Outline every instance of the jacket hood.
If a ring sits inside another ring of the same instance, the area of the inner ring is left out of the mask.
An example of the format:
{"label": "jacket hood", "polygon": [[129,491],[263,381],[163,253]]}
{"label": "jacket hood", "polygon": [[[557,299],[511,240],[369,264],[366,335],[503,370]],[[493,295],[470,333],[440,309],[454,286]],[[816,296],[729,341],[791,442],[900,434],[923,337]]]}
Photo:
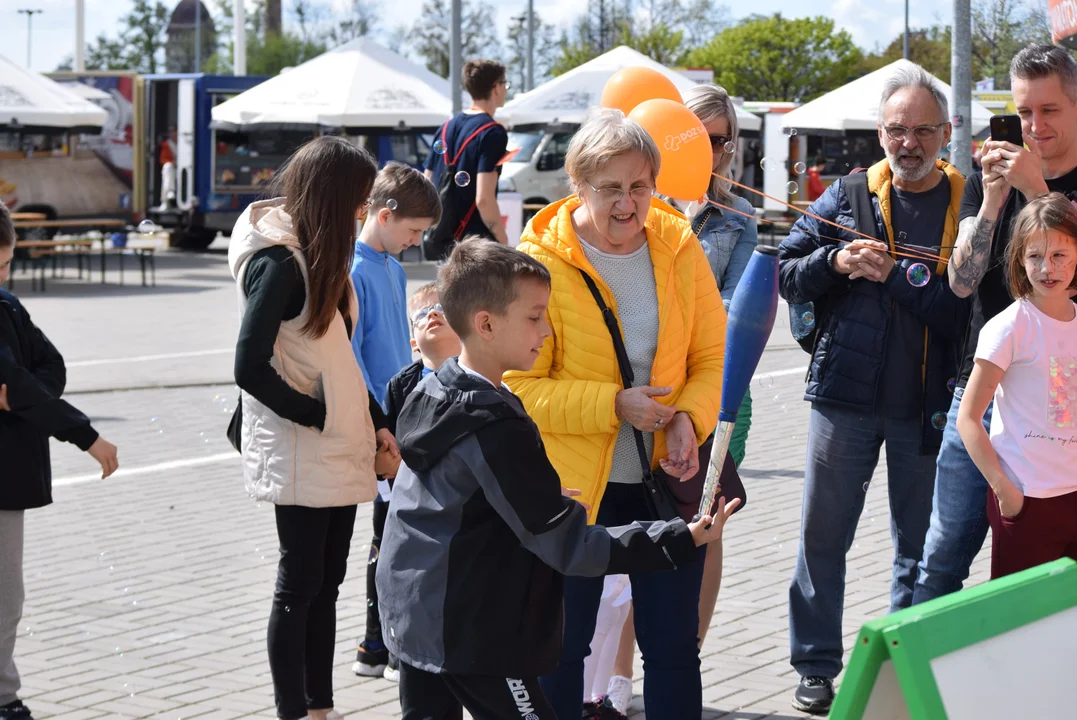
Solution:
{"label": "jacket hood", "polygon": [[239,273],[248,258],[252,255],[269,247],[280,245],[301,249],[300,243],[293,230],[292,219],[284,209],[285,197],[254,202],[241,214],[234,227],[228,253],[228,261],[233,278],[238,279]]}
{"label": "jacket hood", "polygon": [[[590,267],[572,223],[572,214],[582,203],[578,195],[574,195],[550,204],[533,217],[522,234],[521,245],[530,242],[542,247],[576,267]],[[690,241],[694,239],[689,222],[681,212],[657,197],[652,197],[651,204],[645,224],[648,243],[658,242],[667,245],[674,255]]]}
{"label": "jacket hood", "polygon": [[453,358],[445,362],[440,369],[424,378],[405,402],[397,422],[398,444],[403,462],[414,472],[430,470],[453,446],[490,423],[511,418],[527,418],[521,403],[510,391],[496,388],[486,380],[472,376],[460,368],[457,360]]}

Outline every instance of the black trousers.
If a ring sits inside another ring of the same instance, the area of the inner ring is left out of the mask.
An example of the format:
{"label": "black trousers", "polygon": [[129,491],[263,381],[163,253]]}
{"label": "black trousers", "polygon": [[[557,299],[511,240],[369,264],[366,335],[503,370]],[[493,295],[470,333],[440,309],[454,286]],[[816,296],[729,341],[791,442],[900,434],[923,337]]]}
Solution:
{"label": "black trousers", "polygon": [[371,541],[371,548],[366,570],[366,583],[367,605],[365,640],[379,643],[383,642],[376,583],[376,572],[382,537],[389,509],[389,503],[376,500],[373,505],[372,519],[373,523],[373,535]]}
{"label": "black trousers", "polygon": [[536,677],[517,679],[498,676],[439,674],[423,671],[401,662],[399,690],[403,720],[462,720],[462,712],[465,707],[475,720],[557,720],[553,710],[543,694]]}
{"label": "black trousers", "polygon": [[340,585],[344,579],[357,507],[313,508],[294,506],[276,506],[276,522],[280,546],[278,574],[268,628],[268,651],[278,717],[284,720],[295,720],[306,717],[309,709],[326,709],[334,707],[332,676],[336,631],[336,603]]}

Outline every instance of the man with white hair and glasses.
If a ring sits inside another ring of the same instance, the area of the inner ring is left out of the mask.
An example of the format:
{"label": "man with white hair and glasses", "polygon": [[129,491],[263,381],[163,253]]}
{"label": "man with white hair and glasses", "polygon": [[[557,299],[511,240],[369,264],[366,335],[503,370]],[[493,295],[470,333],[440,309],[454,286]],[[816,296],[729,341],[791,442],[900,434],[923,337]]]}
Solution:
{"label": "man with white hair and glasses", "polygon": [[842,625],[846,560],[882,448],[885,443],[894,555],[890,610],[909,607],[929,522],[936,458],[951,397],[946,382],[953,376],[970,306],[950,290],[944,262],[955,239],[964,180],[955,168],[937,158],[951,137],[946,98],[932,76],[917,66],[900,70],[886,82],[881,99],[878,137],[887,157],[867,170],[838,179],[811,207],[811,214],[800,218],[779,250],[781,295],[791,304],[813,302],[815,334],[805,396],[811,405],[799,551],[790,591],[791,663],[801,676],[793,701],[794,708],[814,714],[827,714],[834,697],[833,680],[843,667]]}

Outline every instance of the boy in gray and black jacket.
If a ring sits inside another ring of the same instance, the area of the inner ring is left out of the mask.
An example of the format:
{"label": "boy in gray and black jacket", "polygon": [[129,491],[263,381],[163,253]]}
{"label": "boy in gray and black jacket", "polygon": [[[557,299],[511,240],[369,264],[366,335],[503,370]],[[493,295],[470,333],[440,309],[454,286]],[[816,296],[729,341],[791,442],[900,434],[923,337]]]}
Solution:
{"label": "boy in gray and black jacket", "polygon": [[588,526],[584,507],[561,493],[559,478],[547,458],[539,433],[519,400],[500,380],[506,370],[530,368],[549,334],[546,315],[551,276],[540,262],[499,244],[471,239],[460,244],[438,274],[438,289],[444,315],[463,343],[462,354],[423,379],[405,403],[396,428],[403,464],[396,480],[377,573],[383,636],[390,651],[400,659],[400,696],[404,720],[453,716],[463,706],[478,720],[513,718],[555,720],[536,678],[556,668],[561,649],[563,576],[673,569],[696,560],[696,546],[719,538],[726,518],[736,506],[722,503],[716,516],[687,526],[683,521],[637,523],[617,528]]}

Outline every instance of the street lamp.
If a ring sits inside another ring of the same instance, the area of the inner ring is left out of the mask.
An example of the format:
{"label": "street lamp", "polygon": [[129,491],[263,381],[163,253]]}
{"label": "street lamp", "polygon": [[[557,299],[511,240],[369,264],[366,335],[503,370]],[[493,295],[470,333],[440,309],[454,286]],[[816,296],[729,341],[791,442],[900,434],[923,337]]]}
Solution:
{"label": "street lamp", "polygon": [[34,14],[42,14],[44,11],[40,9],[19,9],[17,13],[26,14],[27,18],[27,68],[31,68],[32,46],[32,18]]}

